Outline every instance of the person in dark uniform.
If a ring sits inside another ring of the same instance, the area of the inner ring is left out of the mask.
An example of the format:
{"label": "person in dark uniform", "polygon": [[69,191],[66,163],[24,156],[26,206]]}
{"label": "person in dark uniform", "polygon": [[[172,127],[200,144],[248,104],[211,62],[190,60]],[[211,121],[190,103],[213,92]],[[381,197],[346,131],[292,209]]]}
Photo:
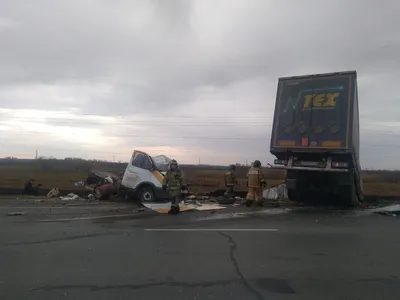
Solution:
{"label": "person in dark uniform", "polygon": [[40,194],[39,188],[38,186],[34,186],[34,179],[32,178],[27,182],[26,183],[24,187],[24,188],[22,195],[39,196]]}
{"label": "person in dark uniform", "polygon": [[174,158],[169,164],[169,168],[166,173],[163,180],[162,188],[168,191],[168,194],[171,199],[171,205],[170,209],[168,213],[174,215],[180,213],[180,209],[179,205],[181,198],[180,199],[181,193],[181,189],[186,189],[187,187],[184,181],[184,175],[177,162]]}

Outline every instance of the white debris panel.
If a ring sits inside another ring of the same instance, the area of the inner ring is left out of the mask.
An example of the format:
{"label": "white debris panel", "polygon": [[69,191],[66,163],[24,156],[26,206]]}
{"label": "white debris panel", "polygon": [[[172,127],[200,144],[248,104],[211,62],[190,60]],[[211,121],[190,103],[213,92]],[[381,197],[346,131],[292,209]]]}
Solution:
{"label": "white debris panel", "polygon": [[286,185],[285,184],[282,184],[263,190],[263,198],[266,199],[278,200],[279,199],[284,199],[288,198]]}
{"label": "white debris panel", "polygon": [[61,197],[59,198],[63,201],[65,201],[80,200],[81,198],[80,196],[73,193],[70,193],[66,195],[67,196]]}

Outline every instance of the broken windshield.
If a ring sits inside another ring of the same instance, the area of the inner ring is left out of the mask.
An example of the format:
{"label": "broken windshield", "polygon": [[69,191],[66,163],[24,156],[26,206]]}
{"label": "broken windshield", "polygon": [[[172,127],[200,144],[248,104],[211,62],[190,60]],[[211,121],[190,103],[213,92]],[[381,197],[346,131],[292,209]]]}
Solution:
{"label": "broken windshield", "polygon": [[151,158],[153,161],[155,165],[159,171],[163,172],[167,171],[169,163],[170,163],[171,159],[164,155],[159,155],[155,156],[151,156]]}

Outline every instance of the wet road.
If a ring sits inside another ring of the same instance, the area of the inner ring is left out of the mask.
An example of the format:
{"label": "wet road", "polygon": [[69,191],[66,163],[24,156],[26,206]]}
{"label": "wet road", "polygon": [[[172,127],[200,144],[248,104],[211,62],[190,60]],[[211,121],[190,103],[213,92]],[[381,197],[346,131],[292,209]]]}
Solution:
{"label": "wet road", "polygon": [[[246,210],[239,216],[224,212],[212,214],[208,212],[184,213],[178,216],[158,215],[146,212],[134,212],[129,205],[106,205],[55,207],[45,205],[20,207],[7,204],[0,207],[0,299],[138,299],[142,300],[151,299],[308,299],[397,299],[400,292],[400,265],[398,252],[400,248],[399,217],[383,216],[366,212],[348,213],[318,210],[306,210],[294,212],[282,210],[271,210],[249,215]],[[27,212],[20,216],[6,216],[7,212]]]}

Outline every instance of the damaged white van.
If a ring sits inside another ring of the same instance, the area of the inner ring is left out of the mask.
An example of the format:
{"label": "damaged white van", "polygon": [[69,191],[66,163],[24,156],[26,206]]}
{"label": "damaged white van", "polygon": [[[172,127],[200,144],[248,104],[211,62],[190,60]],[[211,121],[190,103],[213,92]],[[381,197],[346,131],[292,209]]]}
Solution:
{"label": "damaged white van", "polygon": [[[170,159],[163,155],[152,157],[146,153],[135,149],[124,173],[121,184],[125,190],[127,196],[136,198],[141,202],[152,202],[169,199],[167,192],[162,189],[162,184],[165,172],[167,171],[169,165]],[[188,190],[182,190],[181,192],[183,196],[188,194]]]}

